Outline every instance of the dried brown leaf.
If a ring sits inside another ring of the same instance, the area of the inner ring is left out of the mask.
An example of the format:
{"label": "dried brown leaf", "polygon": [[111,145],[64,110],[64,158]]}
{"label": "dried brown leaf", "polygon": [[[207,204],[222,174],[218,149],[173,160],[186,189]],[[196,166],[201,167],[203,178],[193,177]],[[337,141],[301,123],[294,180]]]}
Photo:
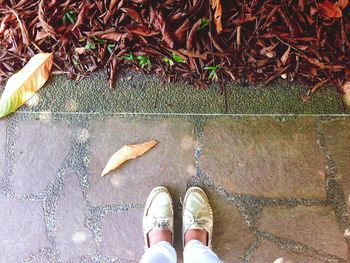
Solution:
{"label": "dried brown leaf", "polygon": [[322,69],[326,68],[325,67],[325,64],[317,59],[315,58],[310,58],[306,56],[303,56],[308,62]]}
{"label": "dried brown leaf", "polygon": [[321,13],[326,16],[330,18],[338,18],[342,17],[342,12],[339,6],[333,3],[328,0],[324,0],[326,1],[320,2],[318,6],[320,13]]}
{"label": "dried brown leaf", "polygon": [[329,81],[329,79],[325,79],[323,80],[322,80],[317,83],[310,89],[311,93],[315,92],[315,91],[321,87],[323,85]]}
{"label": "dried brown leaf", "polygon": [[132,26],[134,27],[129,27],[127,28],[129,32],[134,33],[134,34],[146,37],[151,36],[157,35],[160,33],[155,31],[154,31],[144,26]]}
{"label": "dried brown leaf", "polygon": [[28,32],[28,31],[25,24],[24,24],[22,20],[19,16],[16,10],[9,8],[9,9],[15,16],[18,22],[18,24],[21,30],[22,39],[24,44],[27,45],[31,44],[30,43],[30,38]]}
{"label": "dried brown leaf", "polygon": [[288,48],[284,53],[281,58],[281,61],[283,65],[285,65],[289,57],[290,51],[291,50],[290,45]]}
{"label": "dried brown leaf", "polygon": [[339,0],[337,3],[337,4],[343,11],[348,5],[348,0]]}
{"label": "dried brown leaf", "polygon": [[142,18],[138,12],[134,9],[130,8],[121,8],[121,10],[131,17],[134,21],[140,24],[143,24],[144,23]]}
{"label": "dried brown leaf", "polygon": [[185,39],[186,34],[188,31],[190,27],[190,22],[189,20],[185,20],[185,22],[180,25],[174,32],[174,38],[179,42],[183,42]]}
{"label": "dried brown leaf", "polygon": [[38,15],[39,20],[42,27],[46,32],[52,34],[52,35],[56,35],[56,33],[53,27],[46,22],[44,8],[45,4],[44,0],[40,0],[39,4]]}
{"label": "dried brown leaf", "polygon": [[156,140],[152,140],[140,144],[128,145],[124,146],[112,155],[101,174],[101,178],[102,177],[107,174],[111,171],[116,169],[121,165],[127,161],[133,159],[134,159],[142,155],[148,151],[155,146],[158,142]]}
{"label": "dried brown leaf", "polygon": [[165,22],[162,29],[163,40],[166,45],[170,48],[173,48],[174,46],[174,42],[173,37],[171,31],[167,28]]}
{"label": "dried brown leaf", "polygon": [[198,51],[190,51],[183,49],[179,49],[178,51],[184,55],[189,57],[192,58],[199,58],[203,60],[207,60],[208,54],[208,52],[201,53]]}
{"label": "dried brown leaf", "polygon": [[116,70],[117,65],[118,61],[118,59],[117,58],[113,58],[110,63],[109,72],[109,76],[108,83],[109,81],[109,86],[112,90],[113,86],[113,85],[115,81],[116,73],[117,73]]}
{"label": "dried brown leaf", "polygon": [[308,92],[306,93],[305,93],[300,96],[300,100],[303,102],[307,102],[311,100],[311,97]]}
{"label": "dried brown leaf", "polygon": [[120,3],[120,0],[111,0],[107,13],[104,18],[103,20],[105,24],[106,24],[110,17],[112,16],[114,7],[116,6],[119,1]]}
{"label": "dried brown leaf", "polygon": [[127,33],[111,32],[112,33],[108,33],[100,35],[99,36],[100,38],[114,41],[118,42],[122,39],[127,36]]}
{"label": "dried brown leaf", "polygon": [[89,5],[87,3],[83,3],[83,5],[78,15],[77,20],[75,24],[71,30],[73,31],[74,30],[79,26],[83,24],[84,24],[84,20],[86,15],[86,11],[88,10]]}
{"label": "dried brown leaf", "polygon": [[201,24],[201,19],[199,19],[192,27],[189,33],[187,38],[186,49],[190,51],[193,47],[193,43],[197,32],[197,30]]}
{"label": "dried brown leaf", "polygon": [[222,16],[222,9],[221,0],[211,0],[211,5],[214,11],[214,19],[217,33],[219,34],[222,30],[222,24],[221,20]]}

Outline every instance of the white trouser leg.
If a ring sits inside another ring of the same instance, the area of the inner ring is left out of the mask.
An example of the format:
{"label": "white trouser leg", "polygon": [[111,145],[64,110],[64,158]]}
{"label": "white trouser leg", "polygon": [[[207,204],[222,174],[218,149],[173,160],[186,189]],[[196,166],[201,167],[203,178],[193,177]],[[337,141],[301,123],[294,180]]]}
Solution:
{"label": "white trouser leg", "polygon": [[159,242],[147,249],[141,259],[140,263],[176,263],[177,258],[176,256],[176,252],[174,248],[170,243],[165,241],[160,241],[162,242]]}
{"label": "white trouser leg", "polygon": [[215,253],[208,247],[202,244],[200,241],[196,240],[190,240],[186,245],[184,249],[184,263],[223,263]]}

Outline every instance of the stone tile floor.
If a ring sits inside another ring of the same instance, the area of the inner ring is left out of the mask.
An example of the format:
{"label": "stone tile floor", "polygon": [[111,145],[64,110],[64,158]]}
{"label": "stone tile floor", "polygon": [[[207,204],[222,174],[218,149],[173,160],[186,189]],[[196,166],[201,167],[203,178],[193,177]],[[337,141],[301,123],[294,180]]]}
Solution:
{"label": "stone tile floor", "polygon": [[[141,221],[144,205],[149,192],[155,185],[164,185],[170,188],[175,202],[176,245],[181,263],[181,198],[189,186],[196,185],[203,187],[209,195],[214,211],[215,220],[213,248],[225,262],[272,262],[281,257],[292,262],[349,262],[350,226],[348,211],[350,192],[350,117],[264,116],[234,116],[220,117],[193,115],[184,116],[100,114],[26,113],[22,112],[0,121],[0,262],[138,262],[143,252]],[[142,142],[151,139],[157,139],[160,143],[144,156],[127,163],[111,174],[102,178],[100,174],[110,155],[125,144]]]}

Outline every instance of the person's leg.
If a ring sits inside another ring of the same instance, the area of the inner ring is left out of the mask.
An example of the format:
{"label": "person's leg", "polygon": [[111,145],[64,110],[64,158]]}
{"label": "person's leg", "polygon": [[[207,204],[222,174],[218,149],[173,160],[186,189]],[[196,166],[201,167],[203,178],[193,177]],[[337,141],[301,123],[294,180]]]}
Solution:
{"label": "person's leg", "polygon": [[172,245],[173,241],[174,226],[173,225],[173,209],[171,196],[168,190],[163,187],[156,187],[151,192],[147,200],[144,212],[143,223],[143,231],[146,249],[140,263],[176,263],[176,252]]}
{"label": "person's leg", "polygon": [[223,263],[215,253],[207,246],[198,240],[191,240],[185,245],[183,256],[184,254],[184,262],[187,263]]}
{"label": "person's leg", "polygon": [[162,242],[159,242],[147,249],[141,259],[140,263],[176,263],[176,252],[174,248],[169,242],[165,241],[160,241]]}
{"label": "person's leg", "polygon": [[222,263],[218,256],[210,249],[211,247],[213,224],[213,213],[208,199],[204,191],[197,187],[193,187],[188,190],[184,199],[183,208],[183,234],[184,254],[184,263]]}

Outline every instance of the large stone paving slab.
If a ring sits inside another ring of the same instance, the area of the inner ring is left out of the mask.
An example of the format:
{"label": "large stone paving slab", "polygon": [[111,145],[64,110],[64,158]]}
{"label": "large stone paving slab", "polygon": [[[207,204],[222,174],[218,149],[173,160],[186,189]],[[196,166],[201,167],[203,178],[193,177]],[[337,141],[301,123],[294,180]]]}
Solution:
{"label": "large stone paving slab", "polygon": [[[149,193],[155,186],[162,185],[168,186],[177,200],[185,192],[187,180],[195,174],[195,162],[194,158],[195,148],[195,137],[193,124],[189,121],[177,119],[162,119],[158,120],[111,118],[107,118],[109,119],[96,121],[91,124],[89,129],[91,145],[90,146],[90,155],[91,185],[88,194],[88,199],[95,205],[99,205],[125,203],[145,203]],[[100,175],[104,167],[112,154],[126,144],[140,143],[153,139],[159,140],[159,144],[142,156],[136,159],[129,161],[113,172],[101,178]]]}
{"label": "large stone paving slab", "polygon": [[85,223],[87,211],[82,190],[81,190],[77,176],[74,172],[69,171],[65,176],[64,183],[60,198],[57,205],[56,214],[56,246],[60,254],[60,258],[63,260],[74,257],[85,255],[91,255],[95,253],[95,244],[91,234],[87,228]]}
{"label": "large stone paving slab", "polygon": [[341,119],[325,122],[322,124],[324,132],[326,143],[329,149],[331,156],[335,162],[338,170],[338,177],[340,181],[343,188],[350,212],[350,118],[345,119]]}
{"label": "large stone paving slab", "polygon": [[131,210],[126,212],[122,212],[118,214],[105,216],[102,220],[103,248],[103,253],[109,256],[111,256],[126,260],[126,259],[138,261],[142,256],[144,252],[144,245],[142,233],[142,224],[143,208],[137,208],[139,209]]}
{"label": "large stone paving slab", "polygon": [[0,179],[3,178],[3,177],[5,173],[5,158],[6,140],[6,120],[2,119],[0,119]]}
{"label": "large stone paving slab", "polygon": [[276,236],[300,242],[305,244],[313,248],[344,259],[348,259],[348,248],[346,243],[338,226],[333,209],[329,207],[314,207],[298,206],[294,208],[276,207],[268,207],[264,209],[260,219],[258,221],[257,227],[259,231],[269,232]]}
{"label": "large stone paving slab", "polygon": [[238,207],[226,200],[226,197],[208,189],[205,189],[213,209],[214,217],[213,240],[213,249],[224,262],[241,262],[246,252],[253,242],[253,236],[252,232],[244,221],[242,216],[239,211]]}
{"label": "large stone paving slab", "polygon": [[251,263],[259,263],[263,262],[276,263],[318,263],[325,262],[318,259],[313,258],[306,255],[297,254],[287,250],[283,249],[276,244],[268,240],[264,240],[258,247],[249,261]]}
{"label": "large stone paving slab", "polygon": [[39,251],[39,249],[44,248],[48,245],[44,221],[42,202],[34,201],[25,201],[7,198],[0,195],[0,262],[15,262],[15,261],[26,257]]}
{"label": "large stone paving slab", "polygon": [[203,154],[201,158],[202,167],[206,173],[218,183],[224,186],[228,190],[235,193],[249,194],[274,198],[326,198],[325,183],[325,170],[326,160],[324,155],[317,144],[316,133],[314,127],[314,122],[312,118],[301,118],[278,121],[268,117],[234,119],[224,118],[209,120],[204,129]]}
{"label": "large stone paving slab", "polygon": [[17,134],[15,140],[15,150],[14,155],[15,161],[13,169],[14,186],[16,194],[21,194],[38,193],[45,190],[58,170],[61,164],[66,158],[72,147],[78,134],[78,128],[73,128],[69,127],[67,122],[62,120],[56,121],[49,119],[40,119],[38,120],[23,120],[18,122],[17,127]]}

